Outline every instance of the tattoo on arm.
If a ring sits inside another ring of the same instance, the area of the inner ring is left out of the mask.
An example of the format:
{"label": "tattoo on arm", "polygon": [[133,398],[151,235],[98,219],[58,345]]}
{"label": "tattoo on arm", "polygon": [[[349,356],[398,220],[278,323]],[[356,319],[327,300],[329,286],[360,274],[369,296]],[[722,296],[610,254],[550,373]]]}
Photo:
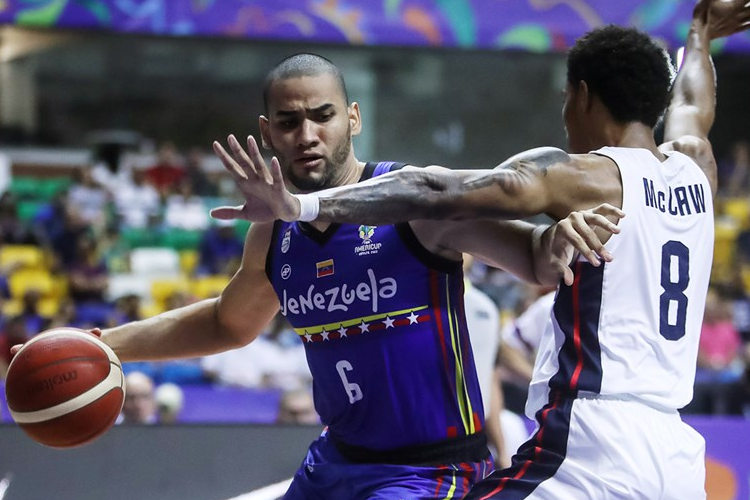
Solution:
{"label": "tattoo on arm", "polygon": [[537,205],[541,206],[541,200],[534,200],[535,206],[526,206],[531,198],[538,197],[537,187],[548,175],[549,168],[556,164],[569,162],[570,158],[564,151],[554,148],[538,148],[512,157],[492,170],[461,171],[445,169],[406,169],[379,177],[370,181],[320,192],[320,209],[318,220],[323,221],[351,223],[389,224],[419,219],[464,219],[494,217],[508,219],[526,217],[538,213],[535,209]]}

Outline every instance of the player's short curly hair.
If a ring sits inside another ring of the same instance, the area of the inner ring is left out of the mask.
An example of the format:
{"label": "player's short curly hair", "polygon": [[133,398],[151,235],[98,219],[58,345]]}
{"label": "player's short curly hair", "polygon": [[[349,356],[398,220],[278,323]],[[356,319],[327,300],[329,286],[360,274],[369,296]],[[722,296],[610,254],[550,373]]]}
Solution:
{"label": "player's short curly hair", "polygon": [[616,120],[623,123],[637,121],[653,128],[666,108],[674,73],[672,64],[666,51],[646,34],[635,29],[609,25],[591,31],[577,41],[568,53],[567,78],[569,83],[575,87],[580,81],[585,81],[590,92],[598,96]]}
{"label": "player's short curly hair", "polygon": [[315,54],[307,53],[301,53],[287,57],[277,64],[267,75],[263,89],[264,108],[268,114],[268,99],[271,85],[276,81],[307,76],[317,76],[323,74],[331,74],[337,81],[343,96],[347,104],[349,104],[348,95],[342,72],[333,62],[326,58]]}

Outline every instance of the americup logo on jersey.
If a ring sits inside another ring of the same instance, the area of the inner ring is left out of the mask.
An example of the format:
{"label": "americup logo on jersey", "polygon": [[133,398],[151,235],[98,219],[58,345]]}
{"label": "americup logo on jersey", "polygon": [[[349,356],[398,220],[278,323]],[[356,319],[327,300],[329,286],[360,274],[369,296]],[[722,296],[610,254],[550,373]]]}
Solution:
{"label": "americup logo on jersey", "polygon": [[362,245],[355,246],[354,252],[359,256],[379,253],[378,250],[382,247],[382,243],[373,243],[372,240],[377,226],[359,225],[358,232],[359,236],[362,240]]}
{"label": "americup logo on jersey", "polygon": [[328,259],[328,260],[316,263],[316,268],[317,278],[319,278],[334,275],[334,263],[333,259]]}
{"label": "americup logo on jersey", "polygon": [[291,228],[288,228],[285,232],[282,239],[281,246],[281,251],[282,253],[286,253],[288,252],[290,248],[291,238]]}
{"label": "americup logo on jersey", "polygon": [[305,295],[300,294],[296,297],[288,297],[286,289],[282,290],[281,313],[285,316],[290,313],[294,315],[305,314],[309,311],[320,310],[329,312],[340,311],[349,311],[349,307],[357,301],[369,303],[373,312],[378,312],[380,299],[389,299],[396,295],[398,287],[396,279],[389,277],[377,278],[373,269],[367,269],[367,280],[354,284],[345,284],[318,291],[315,284],[310,285]]}

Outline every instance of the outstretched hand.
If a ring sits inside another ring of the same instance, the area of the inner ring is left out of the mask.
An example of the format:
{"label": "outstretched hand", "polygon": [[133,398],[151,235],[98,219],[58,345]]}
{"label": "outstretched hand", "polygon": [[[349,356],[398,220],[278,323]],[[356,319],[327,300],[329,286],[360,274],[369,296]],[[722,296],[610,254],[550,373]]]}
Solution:
{"label": "outstretched hand", "polygon": [[713,39],[724,37],[743,31],[750,28],[750,0],[699,0],[696,5],[694,11],[694,17],[704,18],[707,23],[708,31],[710,38]]}
{"label": "outstretched hand", "polygon": [[266,165],[254,137],[248,136],[246,152],[234,136],[229,134],[227,141],[231,154],[216,140],[213,144],[214,151],[233,178],[236,185],[245,198],[245,204],[235,207],[219,207],[211,210],[211,217],[218,219],[244,219],[253,222],[269,222],[276,219],[295,220],[299,212],[299,203],[295,196],[287,190],[282,177],[280,165],[276,157],[272,158],[270,167]]}
{"label": "outstretched hand", "polygon": [[595,231],[597,227],[613,234],[619,233],[619,227],[608,219],[609,216],[618,220],[626,215],[623,211],[612,205],[605,203],[589,210],[571,212],[569,216],[561,220],[550,228],[552,265],[567,285],[573,285],[574,277],[570,265],[578,253],[593,265],[598,267],[602,260],[609,262],[613,260],[612,256],[605,248],[600,238]]}

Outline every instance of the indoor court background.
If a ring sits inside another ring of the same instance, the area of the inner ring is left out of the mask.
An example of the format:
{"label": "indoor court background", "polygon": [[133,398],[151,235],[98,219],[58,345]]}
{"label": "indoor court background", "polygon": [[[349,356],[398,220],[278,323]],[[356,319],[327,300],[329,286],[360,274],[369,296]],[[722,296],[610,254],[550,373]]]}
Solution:
{"label": "indoor court background", "polygon": [[[354,142],[360,159],[395,159],[419,165],[437,164],[463,168],[490,168],[511,154],[538,145],[566,146],[561,116],[566,49],[583,32],[606,23],[638,26],[658,37],[675,57],[685,36],[693,2],[673,0],[228,0],[0,0],[0,194],[13,191],[19,200],[19,216],[30,222],[42,207],[72,184],[72,172],[92,164],[129,158],[139,167],[154,161],[162,145],[171,142],[183,154],[194,148],[203,149],[202,168],[217,181],[219,193],[206,198],[206,207],[236,199],[209,147],[213,139],[224,140],[229,133],[258,135],[257,116],[262,112],[261,87],[266,71],[284,56],[308,50],[328,57],[343,70],[351,100],[360,102],[364,131]],[[310,441],[321,431],[318,425],[274,425],[281,393],[277,390],[220,388],[189,380],[184,384],[185,406],[177,424],[117,426],[92,445],[65,451],[47,449],[29,440],[12,422],[0,395],[0,500],[225,500],[243,495],[286,479],[296,470]],[[750,404],[731,413],[695,411],[685,417],[707,439],[708,500],[750,500]],[[723,176],[731,172],[733,146],[750,138],[750,33],[746,32],[714,45],[714,59],[719,77],[717,119],[711,137]],[[153,269],[112,273],[120,293],[139,293],[145,315],[158,312],[166,306],[155,282],[210,296],[218,286],[182,275],[194,262],[200,231],[187,230],[155,233],[132,231],[118,234],[128,249],[169,247],[175,274],[166,279]],[[735,190],[729,186],[717,203],[714,283],[739,283],[744,293],[750,292],[750,266],[742,258],[738,242],[750,225],[750,184]],[[61,305],[55,282],[50,282],[44,304],[51,315]],[[15,296],[3,303],[2,315],[12,316],[18,305]],[[498,303],[507,318],[513,314],[505,302]],[[235,228],[240,237],[247,225]]]}

